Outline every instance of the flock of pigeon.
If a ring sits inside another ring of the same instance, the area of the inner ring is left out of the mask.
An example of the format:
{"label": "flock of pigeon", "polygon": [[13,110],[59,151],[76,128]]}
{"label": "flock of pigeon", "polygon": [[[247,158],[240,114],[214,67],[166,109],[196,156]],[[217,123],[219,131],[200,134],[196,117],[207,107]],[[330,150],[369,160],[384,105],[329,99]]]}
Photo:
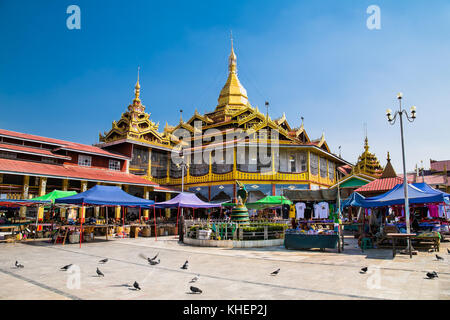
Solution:
{"label": "flock of pigeon", "polygon": [[[143,254],[139,254],[139,258],[140,257],[147,260],[150,265],[156,265],[160,263],[160,259],[156,260],[159,254],[158,252],[153,258],[147,257]],[[438,275],[436,271],[428,272],[426,274],[427,279],[431,279],[438,278]],[[191,293],[197,294],[201,294],[203,291],[197,287],[193,286],[190,286]],[[68,264],[59,269],[62,271],[68,271],[73,264]],[[186,260],[184,264],[179,268],[187,271],[188,267],[188,260]],[[142,290],[136,280],[133,284],[134,290]],[[189,283],[194,283],[198,281],[200,276],[198,273]],[[367,273],[369,267],[363,267],[360,271],[361,275]],[[99,277],[104,277],[104,275],[97,266],[96,272]],[[269,274],[275,277],[280,272],[280,268],[276,270]],[[17,261],[15,263],[15,267],[19,269],[25,266]],[[108,257],[99,261],[99,263],[104,264],[108,263]],[[443,260],[445,259],[437,254],[436,254],[436,261]],[[449,255],[450,253],[450,249],[446,248]]]}
{"label": "flock of pigeon", "polygon": [[[431,279],[438,278],[438,275],[436,271],[431,271],[433,272],[427,272],[426,275],[427,279]],[[361,274],[364,274],[368,271],[368,267],[362,267],[360,271]],[[435,254],[436,260],[438,261],[443,260],[445,259],[437,254]],[[448,254],[450,254],[450,250],[448,247],[447,250]],[[433,251],[428,251],[431,252]],[[431,248],[430,250],[432,250]]]}

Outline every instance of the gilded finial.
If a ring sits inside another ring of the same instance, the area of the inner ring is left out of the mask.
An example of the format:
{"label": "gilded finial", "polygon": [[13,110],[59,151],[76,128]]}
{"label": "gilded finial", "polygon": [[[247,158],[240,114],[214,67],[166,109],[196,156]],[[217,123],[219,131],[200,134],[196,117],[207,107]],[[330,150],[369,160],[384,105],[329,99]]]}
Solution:
{"label": "gilded finial", "polygon": [[230,31],[231,45],[231,50],[229,58],[229,72],[232,73],[236,73],[237,71],[237,65],[236,60],[237,60],[236,56],[234,52],[233,39],[232,35],[232,31]]}
{"label": "gilded finial", "polygon": [[183,111],[181,108],[180,111],[180,123],[183,123],[182,117],[182,113]]}
{"label": "gilded finial", "polygon": [[387,153],[387,161],[390,162],[391,160],[389,150]]}
{"label": "gilded finial", "polygon": [[135,87],[135,97],[134,101],[140,101],[140,92],[139,75],[140,68],[138,65],[137,81]]}
{"label": "gilded finial", "polygon": [[369,150],[368,139],[366,135],[365,140],[364,148],[366,152]]}

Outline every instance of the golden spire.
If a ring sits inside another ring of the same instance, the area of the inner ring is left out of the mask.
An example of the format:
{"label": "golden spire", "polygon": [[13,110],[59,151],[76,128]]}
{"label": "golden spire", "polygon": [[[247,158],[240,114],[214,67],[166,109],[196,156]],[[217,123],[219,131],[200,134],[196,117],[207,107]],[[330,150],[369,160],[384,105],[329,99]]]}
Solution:
{"label": "golden spire", "polygon": [[228,61],[229,65],[228,66],[229,73],[227,81],[221,91],[219,97],[218,101],[218,105],[215,111],[226,109],[230,112],[233,112],[242,108],[246,107],[248,104],[247,91],[241,84],[237,76],[237,60],[236,55],[234,51],[233,39],[231,36],[231,50]]}
{"label": "golden spire", "polygon": [[136,81],[135,90],[135,97],[134,101],[139,101],[140,103],[140,91],[139,76],[139,72],[140,68],[138,65],[137,83]]}
{"label": "golden spire", "polygon": [[231,51],[229,57],[229,72],[232,73],[237,73],[237,58],[234,52],[233,42],[232,31],[231,33]]}

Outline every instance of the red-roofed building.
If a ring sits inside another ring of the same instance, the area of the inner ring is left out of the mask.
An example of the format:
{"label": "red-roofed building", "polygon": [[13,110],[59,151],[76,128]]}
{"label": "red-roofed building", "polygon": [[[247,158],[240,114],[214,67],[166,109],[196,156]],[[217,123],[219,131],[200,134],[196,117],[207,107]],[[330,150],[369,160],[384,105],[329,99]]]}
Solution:
{"label": "red-roofed building", "polygon": [[450,160],[437,161],[430,159],[430,169],[428,170],[416,168],[415,172],[407,174],[409,180],[413,182],[424,182],[433,187],[442,191],[450,192]]}
{"label": "red-roofed building", "polygon": [[54,190],[63,190],[83,192],[97,184],[122,186],[124,190],[134,195],[159,201],[166,200],[165,194],[175,192],[167,188],[162,188],[156,183],[142,177],[129,173],[129,165],[130,157],[118,152],[108,151],[98,147],[22,133],[0,129],[0,199],[27,199],[43,195]]}
{"label": "red-roofed building", "polygon": [[390,190],[395,186],[398,184],[402,184],[403,182],[403,178],[397,177],[393,178],[383,178],[377,179],[355,190],[357,192],[367,197],[375,196],[386,192]]}

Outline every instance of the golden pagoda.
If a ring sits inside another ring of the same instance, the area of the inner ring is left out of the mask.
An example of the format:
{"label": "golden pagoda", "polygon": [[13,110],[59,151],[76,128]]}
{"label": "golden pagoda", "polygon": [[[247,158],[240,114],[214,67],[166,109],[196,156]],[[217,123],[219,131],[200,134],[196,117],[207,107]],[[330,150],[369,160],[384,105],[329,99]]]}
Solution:
{"label": "golden pagoda", "polygon": [[364,152],[359,156],[357,164],[353,167],[353,173],[363,173],[377,178],[381,176],[383,172],[383,168],[380,164],[377,158],[373,153],[369,152],[368,138],[366,136],[364,146]]}
{"label": "golden pagoda", "polygon": [[145,142],[150,142],[166,146],[170,144],[169,138],[158,132],[159,123],[157,124],[150,120],[150,114],[145,112],[145,106],[141,104],[140,96],[139,67],[138,69],[138,74],[134,92],[135,96],[132,103],[128,107],[126,112],[122,114],[120,119],[117,123],[115,120],[112,124],[112,129],[104,134],[99,133],[99,138],[100,142],[110,142],[130,139]]}
{"label": "golden pagoda", "polygon": [[[246,186],[251,200],[253,192],[269,195],[281,195],[283,189],[312,189],[327,188],[335,183],[337,178],[337,167],[351,164],[331,152],[323,134],[319,139],[311,140],[306,132],[303,119],[298,127],[290,126],[284,112],[280,118],[273,119],[266,113],[262,113],[257,106],[253,107],[249,101],[246,90],[239,81],[237,69],[237,55],[231,38],[231,48],[228,60],[228,77],[219,95],[217,104],[214,111],[201,115],[197,110],[186,122],[180,114],[179,122],[171,125],[167,121],[162,133],[157,132],[158,128],[150,119],[139,99],[140,86],[138,81],[135,88],[135,99],[118,122],[113,122],[112,130],[100,136],[101,146],[111,150],[128,150],[131,159],[130,171],[144,176],[148,179],[161,185],[179,188],[181,184],[182,169],[172,161],[173,150],[183,144],[187,167],[184,171],[184,189],[196,193],[203,199],[212,201],[236,198],[236,181],[240,181]],[[267,157],[270,163],[263,163],[260,154],[253,155],[249,150],[252,144],[264,142],[267,146]],[[226,134],[240,129],[244,136],[231,142],[225,140]],[[203,152],[200,162],[195,162],[195,154]],[[179,137],[179,131],[187,132],[189,136]],[[278,140],[272,140],[274,131]],[[238,150],[237,144],[241,144],[243,148]]]}

